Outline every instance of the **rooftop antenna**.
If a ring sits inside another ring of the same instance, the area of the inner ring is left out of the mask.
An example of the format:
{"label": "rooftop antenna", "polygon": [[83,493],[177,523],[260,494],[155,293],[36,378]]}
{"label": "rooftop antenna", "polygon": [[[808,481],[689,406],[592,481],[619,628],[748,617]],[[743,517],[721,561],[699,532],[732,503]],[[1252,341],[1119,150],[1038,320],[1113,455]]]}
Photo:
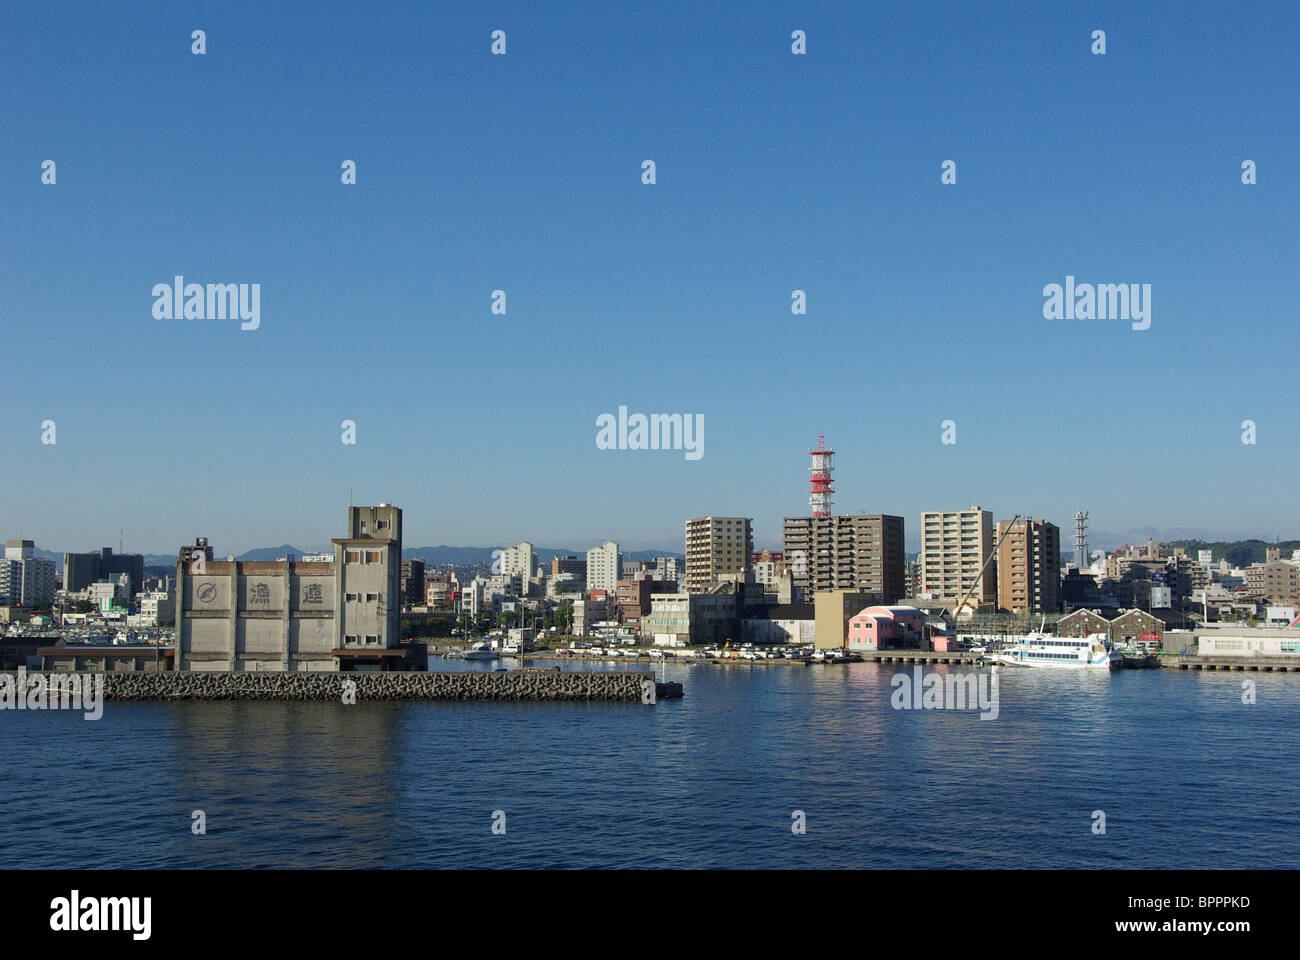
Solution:
{"label": "rooftop antenna", "polygon": [[811,492],[809,499],[813,518],[832,516],[833,479],[832,479],[834,451],[826,448],[824,435],[818,435],[818,444],[816,450],[810,450],[811,466],[809,467]]}

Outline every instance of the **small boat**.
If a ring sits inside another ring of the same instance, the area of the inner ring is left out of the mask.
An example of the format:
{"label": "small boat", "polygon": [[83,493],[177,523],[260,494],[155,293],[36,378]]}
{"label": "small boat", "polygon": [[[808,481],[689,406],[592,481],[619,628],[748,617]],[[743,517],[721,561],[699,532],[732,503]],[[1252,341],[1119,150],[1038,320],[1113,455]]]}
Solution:
{"label": "small boat", "polygon": [[467,651],[463,652],[463,659],[470,660],[494,660],[499,658],[498,653],[492,649],[489,643],[485,641],[475,645]]}

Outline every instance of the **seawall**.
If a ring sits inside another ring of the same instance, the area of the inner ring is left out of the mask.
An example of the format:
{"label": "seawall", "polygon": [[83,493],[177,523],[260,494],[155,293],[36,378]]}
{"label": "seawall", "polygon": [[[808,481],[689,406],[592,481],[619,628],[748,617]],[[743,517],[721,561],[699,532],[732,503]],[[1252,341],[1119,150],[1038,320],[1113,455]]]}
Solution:
{"label": "seawall", "polygon": [[355,702],[413,700],[469,701],[473,700],[645,702],[648,691],[645,682],[655,683],[655,700],[682,696],[681,683],[656,683],[652,672],[586,672],[545,669],[528,669],[503,672],[279,673],[218,672],[107,672],[95,675],[104,677],[103,695],[106,700],[221,700],[342,701],[348,681],[355,681]]}

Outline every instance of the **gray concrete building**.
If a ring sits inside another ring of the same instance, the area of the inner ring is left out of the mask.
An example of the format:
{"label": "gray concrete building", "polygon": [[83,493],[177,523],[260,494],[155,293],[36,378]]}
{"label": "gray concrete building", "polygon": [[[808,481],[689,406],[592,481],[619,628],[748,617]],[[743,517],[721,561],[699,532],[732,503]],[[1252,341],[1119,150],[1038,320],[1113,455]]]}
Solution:
{"label": "gray concrete building", "polygon": [[401,599],[401,509],[387,505],[348,508],[348,536],[334,539],[334,562],[277,561],[273,562],[205,561],[203,572],[192,572],[184,554],[177,564],[176,616],[177,622],[175,669],[185,671],[320,671],[394,669],[403,668],[411,651],[400,647],[399,622]]}

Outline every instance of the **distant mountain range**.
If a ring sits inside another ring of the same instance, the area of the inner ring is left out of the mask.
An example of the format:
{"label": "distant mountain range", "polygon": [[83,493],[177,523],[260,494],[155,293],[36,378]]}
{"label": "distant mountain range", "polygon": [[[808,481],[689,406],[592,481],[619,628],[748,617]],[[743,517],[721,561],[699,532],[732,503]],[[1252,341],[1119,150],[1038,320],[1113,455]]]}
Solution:
{"label": "distant mountain range", "polygon": [[[402,560],[423,559],[429,564],[462,563],[491,563],[493,551],[506,547],[490,547],[438,545],[439,546],[407,547],[402,550]],[[308,554],[333,553],[332,545],[319,548],[305,549],[286,544],[275,547],[256,548],[235,556],[238,561],[273,561],[289,555],[300,557]],[[554,556],[586,556],[586,549],[538,547],[536,551],[540,563],[549,563]],[[659,556],[669,556],[684,558],[684,554],[662,551],[623,551],[624,561],[636,563]],[[169,566],[174,568],[176,557],[172,555],[145,554],[145,566]],[[61,564],[63,555],[37,551],[54,559]],[[226,559],[218,554],[216,559]]]}
{"label": "distant mountain range", "polygon": [[[1223,558],[1236,567],[1264,561],[1266,547],[1280,547],[1284,558],[1289,558],[1293,550],[1300,549],[1300,540],[1269,541],[1257,538],[1239,539],[1213,539],[1214,534],[1204,534],[1199,537],[1182,530],[1157,531],[1151,527],[1122,534],[1089,532],[1090,550],[1112,550],[1126,543],[1143,544],[1149,539],[1155,539],[1167,548],[1182,547],[1194,558],[1197,550],[1212,549],[1215,562]],[[429,564],[464,563],[490,563],[493,551],[504,547],[490,547],[440,545],[403,548],[402,559],[422,558]],[[287,544],[278,546],[255,548],[235,557],[241,561],[274,561],[289,554],[298,557],[309,554],[333,553],[332,545],[306,549]],[[636,550],[622,553],[626,562],[637,563],[659,556],[685,558],[683,553],[663,550]],[[548,564],[555,555],[585,557],[586,549],[538,547],[536,551],[540,562]],[[177,556],[173,554],[144,554],[144,566],[174,570]],[[1066,560],[1072,557],[1071,530],[1061,527],[1061,554]],[[58,567],[62,567],[63,553],[37,548],[36,556],[54,561]],[[1165,539],[1157,534],[1183,534],[1181,539]],[[905,556],[909,561],[917,558],[918,554],[909,551]],[[216,559],[226,559],[219,552]]]}
{"label": "distant mountain range", "polygon": [[[404,548],[402,552],[403,559],[423,558],[428,564],[456,563],[491,563],[493,550],[504,549],[505,545],[498,547],[467,547],[440,545],[422,547]],[[556,556],[574,556],[585,558],[587,549],[536,547],[535,551],[540,563],[548,563]],[[635,563],[661,556],[666,556],[684,559],[684,554],[660,550],[640,550],[636,551],[623,551],[624,561]]]}

